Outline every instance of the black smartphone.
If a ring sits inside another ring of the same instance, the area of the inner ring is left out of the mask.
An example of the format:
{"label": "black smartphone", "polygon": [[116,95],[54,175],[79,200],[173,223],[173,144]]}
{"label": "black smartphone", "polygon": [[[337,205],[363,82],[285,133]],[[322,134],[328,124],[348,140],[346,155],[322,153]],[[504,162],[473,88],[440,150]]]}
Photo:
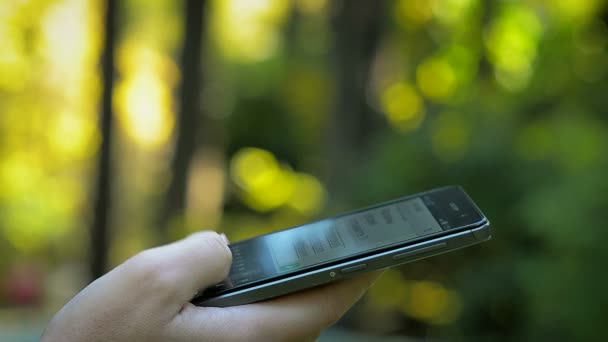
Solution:
{"label": "black smartphone", "polygon": [[341,215],[245,240],[229,245],[233,255],[233,262],[228,278],[223,282],[200,292],[192,301],[195,305],[223,307],[246,304],[279,296],[309,288],[365,272],[395,266],[489,240],[491,236],[488,220],[460,186],[450,186],[413,195]]}

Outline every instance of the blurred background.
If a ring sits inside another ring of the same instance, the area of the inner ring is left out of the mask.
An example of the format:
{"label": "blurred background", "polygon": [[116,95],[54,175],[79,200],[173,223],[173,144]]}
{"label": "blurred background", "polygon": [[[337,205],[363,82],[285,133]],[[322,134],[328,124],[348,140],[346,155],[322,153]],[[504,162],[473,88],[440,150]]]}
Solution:
{"label": "blurred background", "polygon": [[468,340],[600,339],[608,312],[606,259],[608,184],[608,5],[602,0],[539,0],[505,1],[455,0],[330,1],[326,0],[124,0],[10,0],[0,2],[0,340],[35,341],[53,313],[89,282],[142,249],[171,241],[206,227],[224,232],[234,241],[440,186],[461,183],[492,222],[494,239],[488,243],[389,270],[356,308],[325,336],[329,340],[346,330],[371,339],[381,336]]}

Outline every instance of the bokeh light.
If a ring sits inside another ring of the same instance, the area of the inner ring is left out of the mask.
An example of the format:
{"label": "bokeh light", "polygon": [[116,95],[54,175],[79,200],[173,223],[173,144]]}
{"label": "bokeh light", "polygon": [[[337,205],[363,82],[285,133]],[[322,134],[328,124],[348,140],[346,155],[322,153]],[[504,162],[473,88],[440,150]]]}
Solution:
{"label": "bokeh light", "polygon": [[370,290],[369,295],[371,300],[370,305],[382,310],[396,309],[406,300],[409,283],[405,279],[402,274],[394,269],[387,269]]}
{"label": "bokeh light", "polygon": [[81,160],[92,157],[97,150],[100,142],[100,136],[97,127],[93,121],[75,113],[66,112],[58,113],[53,123],[50,127],[50,141],[53,148],[58,153],[60,157],[70,160]]}
{"label": "bokeh light", "polygon": [[486,44],[490,59],[495,67],[495,73],[497,81],[508,90],[519,90],[527,85],[533,71],[534,63],[537,53],[538,43],[542,33],[543,27],[534,11],[522,5],[513,4],[505,6],[493,23],[487,35]]}
{"label": "bokeh light", "polygon": [[231,161],[230,168],[231,178],[241,191],[241,197],[247,205],[256,210],[264,212],[276,209],[286,205],[306,215],[312,215],[320,209],[325,199],[325,190],[319,181],[313,176],[303,173],[296,173],[285,165],[280,164],[272,153],[258,148],[243,148],[234,155]]}
{"label": "bokeh light", "polygon": [[52,5],[42,20],[42,51],[46,60],[60,70],[65,82],[66,76],[79,77],[79,72],[86,71],[84,68],[80,69],[78,64],[74,65],[74,61],[94,62],[98,56],[101,40],[95,37],[95,32],[83,28],[100,25],[99,16],[95,14],[99,8],[94,1],[67,0]]}
{"label": "bokeh light", "polygon": [[0,57],[0,129],[2,133],[0,154],[0,229],[11,247],[24,255],[31,256],[46,250],[70,233],[80,224],[81,214],[85,206],[85,179],[86,169],[97,150],[99,139],[97,124],[98,73],[96,69],[101,45],[98,1],[19,2],[9,1],[0,3],[0,44],[4,47]]}
{"label": "bokeh light", "polygon": [[457,81],[454,69],[445,59],[438,57],[431,57],[423,62],[417,69],[417,83],[422,93],[429,98],[438,101],[444,101],[450,98],[454,93],[456,91]]}
{"label": "bokeh light", "polygon": [[431,324],[449,324],[458,318],[462,309],[462,300],[457,292],[449,289],[437,282],[428,280],[406,280],[401,273],[393,269],[388,269],[381,277],[370,290],[369,296],[371,300],[370,303],[376,310],[388,311],[389,310],[399,310],[403,312],[407,315],[416,319]]}
{"label": "bokeh light", "polygon": [[418,319],[434,324],[446,324],[451,322],[458,318],[461,310],[461,300],[457,293],[446,288],[439,283],[431,281],[414,281],[409,284],[409,297],[402,307],[407,314]]}
{"label": "bokeh light", "polygon": [[469,20],[471,12],[478,6],[479,2],[478,0],[433,0],[428,2],[432,4],[433,13],[442,24],[452,26],[457,26]]}
{"label": "bokeh light", "polygon": [[395,10],[394,12],[398,23],[405,28],[421,26],[429,22],[433,17],[432,1],[416,0],[400,0],[395,2]]}
{"label": "bokeh light", "polygon": [[175,123],[175,117],[172,92],[178,77],[178,71],[173,61],[166,55],[152,48],[133,41],[126,41],[119,49],[118,58],[123,74],[121,80],[116,87],[116,106],[122,126],[130,138],[136,143],[143,147],[154,148],[162,146],[167,143],[172,134]]}
{"label": "bokeh light", "polygon": [[296,173],[295,188],[292,195],[285,204],[291,208],[294,209],[304,216],[311,217],[318,213],[323,207],[325,203],[326,195],[325,189],[319,180],[311,175],[303,173]]}
{"label": "bokeh light", "polygon": [[400,82],[392,85],[385,90],[382,95],[382,105],[389,122],[391,126],[400,131],[405,132],[412,131],[418,128],[424,119],[425,113],[423,100],[416,90],[411,84],[404,82]]}
{"label": "bokeh light", "polygon": [[574,22],[578,24],[583,23],[587,20],[600,9],[602,5],[606,6],[603,0],[582,0],[578,1],[558,0],[553,0],[551,1],[547,1],[548,8],[555,11],[558,18],[567,21]]}
{"label": "bokeh light", "polygon": [[[244,1],[230,0],[217,0],[213,2],[213,7],[216,14],[213,18],[212,29],[217,45],[226,57],[243,62],[256,62],[265,60],[277,53],[282,43],[281,37],[278,30],[286,18],[289,9],[290,3],[286,1],[276,0],[248,0]],[[314,8],[315,4],[305,5]]]}

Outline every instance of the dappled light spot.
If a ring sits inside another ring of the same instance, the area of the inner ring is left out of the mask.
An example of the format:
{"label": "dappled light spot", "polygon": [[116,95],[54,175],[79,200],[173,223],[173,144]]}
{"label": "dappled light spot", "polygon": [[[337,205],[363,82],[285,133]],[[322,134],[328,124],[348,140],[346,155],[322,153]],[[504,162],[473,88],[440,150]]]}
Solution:
{"label": "dappled light spot", "polygon": [[5,155],[0,162],[0,185],[2,185],[0,193],[0,199],[9,199],[20,195],[21,193],[30,191],[35,188],[43,178],[43,165],[39,159],[24,153],[15,153],[11,155]]}
{"label": "dappled light spot", "polygon": [[230,168],[232,179],[239,187],[245,190],[249,190],[263,187],[277,177],[280,168],[276,159],[270,152],[256,148],[244,148],[237,152],[232,159]]}
{"label": "dappled light spot", "polygon": [[286,205],[304,215],[314,215],[322,206],[325,199],[325,190],[319,181],[313,176],[303,173],[296,173],[288,167],[279,163],[272,153],[258,148],[243,148],[234,155],[231,161],[230,172],[232,180],[239,188],[240,197],[252,209],[263,212],[277,209]]}
{"label": "dappled light spot", "polygon": [[440,22],[445,25],[456,25],[463,22],[469,18],[469,13],[478,5],[479,1],[477,0],[431,0],[427,2],[432,4],[433,13],[438,20]]}
{"label": "dappled light spot", "polygon": [[236,153],[232,158],[230,171],[233,181],[239,186],[242,191],[241,196],[245,203],[255,210],[262,211],[267,211],[275,209],[285,204],[292,195],[295,187],[294,177],[286,167],[279,164],[275,157],[269,152],[261,149],[253,148],[245,148]]}
{"label": "dappled light spot", "polygon": [[50,130],[50,142],[60,156],[68,160],[81,160],[93,156],[96,152],[100,142],[100,134],[96,122],[81,115],[68,112],[64,112],[56,116]]}
{"label": "dappled light spot", "polygon": [[174,63],[164,54],[146,46],[131,42],[126,42],[119,49],[119,64],[123,67],[121,80],[116,87],[115,105],[121,126],[129,137],[139,146],[146,148],[157,148],[166,144],[172,135],[175,124],[175,116],[173,108],[173,102],[172,89],[177,78],[178,72]]}
{"label": "dappled light spot", "polygon": [[395,2],[395,11],[394,11],[397,23],[405,28],[421,26],[429,22],[433,17],[432,5],[431,1],[421,0],[400,0]]}
{"label": "dappled light spot", "polygon": [[424,118],[424,104],[422,99],[413,86],[408,83],[403,82],[399,82],[387,88],[382,95],[382,103],[384,111],[392,127],[399,131],[406,132],[415,130],[420,126]]}
{"label": "dappled light spot", "polygon": [[462,308],[462,301],[457,293],[444,287],[442,284],[432,281],[415,281],[410,283],[408,299],[402,306],[403,311],[407,314],[420,320],[433,324],[447,324],[452,322],[457,319]]}
{"label": "dappled light spot", "polygon": [[15,27],[11,26],[3,20],[0,24],[0,43],[2,47],[2,53],[0,53],[0,70],[2,70],[2,77],[0,77],[0,89],[15,91],[21,90],[25,85],[29,74],[28,69],[28,62],[25,53],[25,42],[22,36],[20,36]]}
{"label": "dappled light spot", "polygon": [[485,40],[489,58],[494,66],[496,79],[505,89],[513,91],[519,90],[527,85],[533,70],[533,63],[537,54],[538,44],[542,34],[543,27],[536,14],[525,6],[513,4],[503,9],[500,14],[492,23]]}
{"label": "dappled light spot", "polygon": [[287,205],[305,216],[311,216],[319,212],[325,202],[326,192],[323,186],[318,179],[310,175],[302,173],[297,173],[295,176],[295,188],[292,195],[287,201]]}
{"label": "dappled light spot", "polygon": [[278,52],[281,44],[280,27],[286,18],[290,2],[278,0],[248,0],[244,1],[228,0],[216,0],[211,4],[215,13],[212,19],[211,29],[216,43],[224,55],[229,58],[241,62],[258,62],[268,59]]}
{"label": "dappled light spot", "polygon": [[0,168],[0,229],[7,243],[19,253],[26,256],[34,255],[65,238],[82,218],[87,188],[83,182],[88,179],[83,171],[97,150],[99,139],[97,126],[98,66],[101,41],[100,32],[100,1],[67,0],[63,1],[4,1],[0,3],[0,90],[0,126],[2,133]]}
{"label": "dappled light spot", "polygon": [[[27,254],[39,251],[58,238],[63,236],[73,228],[72,213],[81,208],[84,195],[82,189],[74,184],[70,179],[60,180],[39,179],[36,181],[30,180],[26,183],[22,181],[19,193],[14,195],[10,203],[4,207],[6,213],[3,218],[2,230],[8,241],[19,251]],[[0,185],[4,181],[0,179]]]}
{"label": "dappled light spot", "polygon": [[69,0],[58,2],[53,5],[43,19],[42,26],[43,51],[49,63],[51,63],[64,74],[73,74],[79,72],[78,68],[74,68],[74,61],[92,61],[98,56],[101,43],[97,30],[87,30],[82,28],[91,26],[98,30],[100,17],[97,12],[98,8],[91,1]]}
{"label": "dappled light spot", "polygon": [[446,60],[440,57],[431,57],[418,66],[416,76],[417,74],[417,84],[422,93],[429,98],[438,101],[444,101],[449,99],[455,92],[457,85],[457,81],[454,69]]}
{"label": "dappled light spot", "polygon": [[369,291],[370,305],[378,309],[383,310],[397,309],[401,305],[404,303],[407,295],[408,283],[397,269],[388,269],[383,274]]}
{"label": "dappled light spot", "polygon": [[552,1],[546,1],[550,8],[555,12],[558,18],[568,21],[579,23],[582,23],[586,21],[601,9],[602,5],[605,7],[605,1],[599,0],[578,0],[574,1],[570,0],[554,0]]}
{"label": "dappled light spot", "polygon": [[140,72],[118,86],[117,91],[121,122],[128,136],[138,144],[145,147],[157,147],[167,142],[172,132],[173,124],[173,120],[168,107],[170,99],[170,94],[159,79],[153,73],[145,72]]}

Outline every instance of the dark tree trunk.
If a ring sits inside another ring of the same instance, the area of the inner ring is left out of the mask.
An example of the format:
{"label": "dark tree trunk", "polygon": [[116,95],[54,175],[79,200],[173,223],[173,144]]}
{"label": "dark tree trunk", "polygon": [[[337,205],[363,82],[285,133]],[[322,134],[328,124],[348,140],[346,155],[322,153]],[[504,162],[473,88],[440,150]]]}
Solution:
{"label": "dark tree trunk", "polygon": [[341,192],[343,178],[358,162],[353,158],[362,151],[381,122],[381,118],[367,103],[367,88],[370,77],[370,70],[383,30],[386,17],[386,1],[350,0],[333,2],[332,24],[334,31],[334,69],[336,84],[336,98],[331,120],[329,133],[330,177],[329,184],[332,191]]}
{"label": "dark tree trunk", "polygon": [[109,242],[109,231],[108,227],[111,191],[111,165],[112,159],[111,152],[113,123],[112,100],[112,93],[114,81],[114,51],[116,34],[115,30],[116,10],[116,0],[107,0],[107,4],[105,20],[105,40],[102,57],[102,75],[103,83],[100,124],[102,138],[98,166],[96,198],[94,204],[94,217],[91,232],[91,246],[90,275],[93,280],[104,274],[107,268],[107,254]]}
{"label": "dark tree trunk", "polygon": [[179,110],[177,120],[178,131],[174,155],[171,164],[172,175],[160,224],[161,238],[164,242],[168,239],[167,228],[172,219],[179,215],[184,213],[186,202],[188,172],[197,146],[197,142],[200,132],[203,118],[200,103],[200,97],[202,90],[202,72],[201,63],[203,36],[205,25],[205,11],[206,1],[198,0],[186,0],[184,9],[185,17],[185,33],[184,44],[180,64],[182,75],[182,81],[179,100]]}

